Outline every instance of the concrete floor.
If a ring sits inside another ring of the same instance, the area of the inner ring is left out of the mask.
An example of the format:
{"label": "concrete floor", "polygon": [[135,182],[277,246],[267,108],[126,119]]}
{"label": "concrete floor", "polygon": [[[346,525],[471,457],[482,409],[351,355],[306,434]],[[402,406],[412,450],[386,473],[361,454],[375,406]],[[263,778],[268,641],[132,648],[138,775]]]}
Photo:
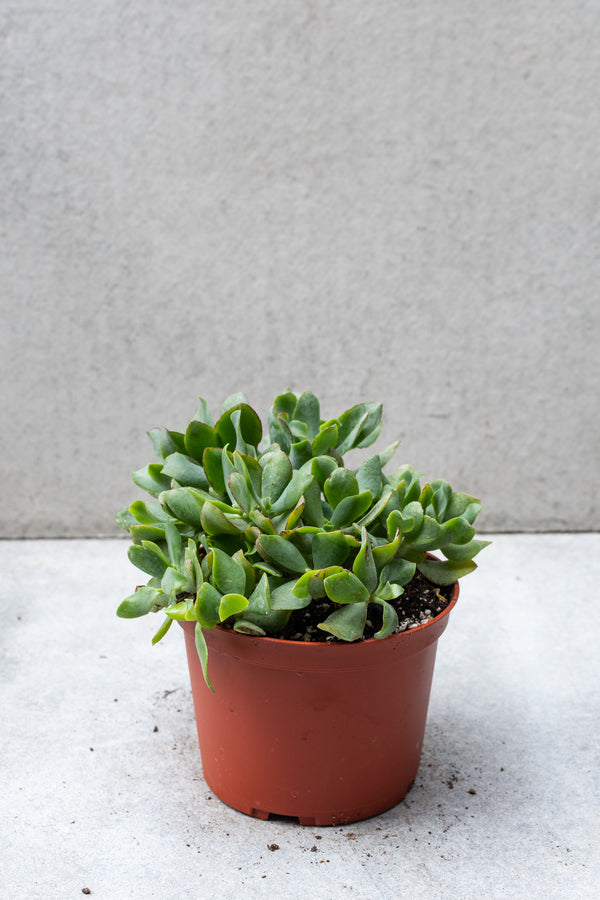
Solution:
{"label": "concrete floor", "polygon": [[306,898],[313,900],[395,898],[589,898],[597,895],[600,878],[600,671],[598,597],[600,574],[600,534],[500,535],[480,557],[480,570],[463,581],[461,598],[440,641],[422,763],[415,785],[404,802],[382,816],[344,827],[306,829],[289,820],[258,821],[230,809],[211,794],[202,778],[181,630],[176,628],[154,649],[149,643],[160,619],[118,620],[113,609],[140,579],[126,557],[125,541],[0,541],[0,594],[2,605],[1,833],[0,896],[9,900],[49,900],[80,897],[86,887],[97,900],[128,898]]}

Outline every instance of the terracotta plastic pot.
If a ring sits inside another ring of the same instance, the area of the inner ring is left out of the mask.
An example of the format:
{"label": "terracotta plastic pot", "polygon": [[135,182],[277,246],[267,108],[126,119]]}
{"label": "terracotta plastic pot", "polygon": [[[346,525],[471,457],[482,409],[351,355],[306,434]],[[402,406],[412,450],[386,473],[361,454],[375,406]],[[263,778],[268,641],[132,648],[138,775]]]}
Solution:
{"label": "terracotta plastic pot", "polygon": [[195,646],[193,622],[183,622],[204,777],[211,790],[226,804],[262,820],[273,814],[295,817],[304,825],[330,825],[368,818],[393,807],[404,797],[415,778],[419,766],[438,637],[443,633],[460,589],[455,585],[450,605],[431,622],[398,635],[349,644],[306,643],[243,635],[219,627],[205,633],[209,649],[209,670],[215,693],[206,688]]}

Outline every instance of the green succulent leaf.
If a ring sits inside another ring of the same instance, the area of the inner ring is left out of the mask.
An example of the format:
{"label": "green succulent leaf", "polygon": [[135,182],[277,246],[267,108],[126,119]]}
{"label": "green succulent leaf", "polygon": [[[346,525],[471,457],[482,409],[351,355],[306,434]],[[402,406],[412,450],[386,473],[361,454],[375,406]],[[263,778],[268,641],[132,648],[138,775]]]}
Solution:
{"label": "green succulent leaf", "polygon": [[375,441],[381,428],[382,405],[375,403],[361,403],[344,412],[337,421],[339,433],[337,447],[338,452],[342,455],[355,447],[364,447],[368,446]]}
{"label": "green succulent leaf", "polygon": [[349,525],[361,517],[371,505],[372,499],[372,493],[368,490],[355,495],[347,497],[340,501],[334,510],[330,520],[331,524],[334,528],[341,528]]}
{"label": "green succulent leaf", "polygon": [[194,419],[212,428],[214,423],[211,415],[209,406],[205,398],[199,397],[200,404],[194,416]]}
{"label": "green succulent leaf", "polygon": [[414,576],[416,569],[416,563],[412,561],[402,558],[396,558],[391,562],[384,566],[380,574],[380,583],[384,584],[387,582],[403,586],[409,583]]}
{"label": "green succulent leaf", "polygon": [[306,562],[300,551],[288,540],[278,535],[268,535],[262,534],[258,539],[256,543],[256,547],[263,559],[279,568],[282,572],[303,573],[308,569]]}
{"label": "green succulent leaf", "polygon": [[219,609],[219,617],[221,622],[234,615],[237,615],[248,607],[249,603],[248,599],[243,595],[236,593],[228,593],[221,598]]}
{"label": "green succulent leaf", "polygon": [[342,566],[345,562],[353,545],[358,543],[339,531],[334,532],[324,532],[315,535],[312,542],[312,549],[313,563],[316,569],[322,569],[332,566]]}
{"label": "green succulent leaf", "polygon": [[[147,614],[155,608],[165,604],[169,601],[163,594],[161,590],[147,586],[140,588],[122,601],[117,610],[117,616],[124,618],[136,618]],[[161,603],[164,597],[164,604]]]}
{"label": "green succulent leaf", "polygon": [[206,580],[198,590],[195,603],[197,621],[204,627],[209,628],[214,628],[219,622],[219,610],[221,599],[221,593],[211,584]]}
{"label": "green succulent leaf", "polygon": [[196,530],[201,528],[201,510],[205,500],[192,488],[188,487],[182,488],[177,488],[167,491],[160,495],[160,500],[173,515],[178,519],[193,526]]}
{"label": "green succulent leaf", "polygon": [[185,443],[186,453],[198,462],[202,461],[205,449],[209,447],[219,447],[221,442],[214,428],[204,423],[197,420],[192,420],[189,424],[186,430],[184,439]]}
{"label": "green succulent leaf", "polygon": [[209,677],[207,667],[207,662],[208,650],[205,637],[204,636],[200,622],[197,622],[195,628],[195,642],[196,648],[201,665],[205,681],[209,689],[214,693],[214,688]]}
{"label": "green succulent leaf", "polygon": [[158,523],[164,523],[170,520],[171,516],[164,510],[159,502],[153,501],[143,502],[145,501],[134,501],[129,508],[129,512],[136,520],[142,524],[151,525]]}
{"label": "green succulent leaf", "polygon": [[239,633],[257,637],[262,637],[266,636],[265,630],[259,625],[253,622],[246,616],[246,617],[236,619],[233,625],[233,630]]}
{"label": "green succulent leaf", "polygon": [[268,454],[268,458],[262,471],[261,492],[263,500],[273,504],[279,498],[292,479],[293,471],[289,458],[282,450],[276,450]]}
{"label": "green succulent leaf", "polygon": [[[243,443],[252,447],[257,447],[262,438],[262,424],[256,412],[244,401],[226,409],[216,423],[215,428],[223,446],[228,445],[236,448],[240,437]],[[237,410],[240,414],[239,418],[233,416]]]}
{"label": "green succulent leaf", "polygon": [[367,607],[367,602],[360,602],[347,605],[335,611],[329,615],[325,621],[317,626],[321,630],[329,632],[339,639],[344,641],[351,642],[356,640],[363,635],[366,621]]}
{"label": "green succulent leaf", "polygon": [[366,587],[369,594],[373,593],[378,583],[378,577],[372,547],[367,534],[366,528],[363,527],[361,547],[357,555],[353,564],[352,571]]}
{"label": "green succulent leaf", "polygon": [[161,580],[161,589],[165,594],[173,597],[179,593],[189,590],[193,587],[189,582],[188,578],[178,569],[170,566],[165,571]]}
{"label": "green succulent leaf", "polygon": [[135,543],[141,544],[143,540],[157,541],[157,540],[165,540],[165,530],[167,526],[167,523],[163,524],[149,525],[132,525],[129,529],[130,536]]}
{"label": "green succulent leaf", "polygon": [[298,581],[294,580],[285,582],[272,590],[270,601],[271,609],[277,609],[294,610],[303,608],[309,605],[311,601],[310,595],[306,596],[299,596],[293,591]]}
{"label": "green succulent leaf", "polygon": [[212,576],[215,586],[224,594],[243,594],[246,586],[246,574],[243,566],[232,557],[228,556],[224,551],[215,548],[213,551]]}
{"label": "green succulent leaf", "polygon": [[171,487],[171,479],[166,475],[162,474],[163,468],[161,464],[151,464],[132,473],[132,479],[137,486],[155,496],[158,496],[162,491],[167,490]]}
{"label": "green succulent leaf", "polygon": [[248,611],[253,613],[264,614],[268,613],[270,608],[270,600],[271,594],[267,575],[265,572],[249,597]]}
{"label": "green succulent leaf", "polygon": [[483,549],[491,544],[490,541],[474,539],[464,544],[458,545],[451,544],[443,547],[442,552],[449,560],[458,561],[470,560],[475,556]]}
{"label": "green succulent leaf", "polygon": [[157,457],[160,461],[164,460],[167,456],[174,452],[186,452],[184,435],[178,432],[169,431],[165,428],[153,428],[148,433],[153,445],[154,450]]}
{"label": "green succulent leaf", "polygon": [[169,560],[158,546],[150,541],[143,541],[141,545],[134,544],[129,547],[128,552],[128,557],[132,564],[146,573],[154,577],[161,579],[170,564]]}
{"label": "green succulent leaf", "polygon": [[336,424],[333,423],[322,428],[314,438],[312,442],[312,456],[317,457],[327,454],[332,447],[335,447],[338,439],[338,429]]}
{"label": "green succulent leaf", "polygon": [[383,566],[391,562],[397,554],[402,540],[400,531],[398,530],[394,539],[390,542],[378,545],[373,548],[373,555],[377,571],[380,571]]}
{"label": "green succulent leaf", "polygon": [[478,499],[469,495],[463,493],[455,492],[452,495],[445,512],[445,516],[447,520],[457,517],[463,517],[471,524],[473,524],[481,508],[481,504]]}
{"label": "green succulent leaf", "polygon": [[154,645],[160,641],[168,631],[171,626],[173,621],[170,617],[166,617],[161,626],[155,634],[152,639],[152,645]]}
{"label": "green succulent leaf", "polygon": [[180,486],[190,486],[203,489],[209,488],[209,483],[202,466],[197,464],[187,456],[176,452],[167,457],[163,466],[164,473],[177,481]]}
{"label": "green succulent leaf", "polygon": [[382,619],[382,627],[373,635],[377,639],[381,639],[392,635],[396,630],[398,626],[398,616],[393,606],[385,600],[380,597],[375,597],[374,602],[381,606],[383,614]]}
{"label": "green succulent leaf", "polygon": [[180,533],[174,523],[167,523],[165,527],[165,537],[167,544],[168,555],[172,566],[179,567],[181,563],[182,542]]}
{"label": "green succulent leaf", "polygon": [[245,530],[246,524],[242,520],[237,520],[237,524],[226,516],[223,511],[212,502],[206,501],[203,506],[201,512],[201,523],[202,527],[207,534],[212,536],[227,535],[238,535]]}
{"label": "green succulent leaf", "polygon": [[293,442],[289,452],[291,462],[295,470],[298,470],[312,458],[312,447],[311,442],[307,439]]}
{"label": "green succulent leaf", "polygon": [[424,515],[419,529],[413,529],[410,533],[410,543],[414,548],[428,550],[438,548],[441,534],[441,527],[435,519],[427,515]]}
{"label": "green succulent leaf", "polygon": [[384,449],[379,455],[380,464],[382,468],[389,462],[401,442],[398,440],[393,443]]}
{"label": "green succulent leaf", "polygon": [[383,511],[385,510],[393,496],[393,492],[390,491],[385,494],[369,509],[367,513],[355,522],[355,528],[359,530],[363,527],[366,527],[376,520]]}
{"label": "green succulent leaf", "polygon": [[323,488],[325,496],[332,509],[336,509],[340,502],[346,498],[359,494],[359,486],[355,475],[347,469],[342,467],[336,467],[326,481]]}
{"label": "green succulent leaf", "polygon": [[316,480],[321,490],[322,490],[326,481],[330,477],[334,470],[338,468],[338,464],[336,460],[330,456],[318,456],[308,461],[303,468],[308,469]]}
{"label": "green succulent leaf", "polygon": [[295,508],[307,487],[312,483],[312,475],[298,471],[294,471],[291,480],[279,497],[276,502],[272,503],[271,510],[274,515],[288,513]]}
{"label": "green succulent leaf", "polygon": [[331,566],[326,568],[318,570],[311,570],[305,573],[298,579],[292,591],[297,597],[314,599],[325,597],[326,593],[324,582],[327,577],[345,571],[341,566]]}
{"label": "green succulent leaf", "polygon": [[247,482],[243,475],[236,471],[231,474],[228,479],[228,492],[234,501],[245,513],[249,513],[254,505]]}
{"label": "green succulent leaf", "polygon": [[121,509],[114,518],[117,525],[126,531],[130,531],[131,527],[137,525],[138,521],[131,513],[128,508]]}
{"label": "green succulent leaf", "polygon": [[381,463],[378,454],[364,461],[356,472],[356,477],[358,485],[360,491],[368,490],[372,493],[373,497],[379,497],[381,493],[383,479]]}
{"label": "green succulent leaf", "polygon": [[369,590],[357,576],[351,572],[346,570],[329,576],[324,581],[324,587],[327,595],[332,601],[342,604],[352,604],[367,601],[369,597]]}
{"label": "green succulent leaf", "polygon": [[450,560],[440,561],[427,559],[417,565],[418,570],[426,577],[435,584],[442,585],[447,585],[452,584],[462,577],[477,569],[477,564],[472,560]]}
{"label": "green succulent leaf", "polygon": [[223,495],[226,491],[225,477],[223,469],[223,456],[225,452],[222,448],[212,447],[207,447],[202,457],[204,473],[210,484],[217,494]]}

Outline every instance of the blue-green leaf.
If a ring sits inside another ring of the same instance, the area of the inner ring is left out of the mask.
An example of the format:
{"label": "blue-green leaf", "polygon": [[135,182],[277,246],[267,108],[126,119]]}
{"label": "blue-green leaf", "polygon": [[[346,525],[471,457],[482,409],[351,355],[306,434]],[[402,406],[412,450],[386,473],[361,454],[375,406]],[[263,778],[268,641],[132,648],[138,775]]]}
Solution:
{"label": "blue-green leaf", "polygon": [[196,598],[196,617],[203,627],[214,628],[219,621],[219,608],[221,600],[221,593],[211,584],[206,580],[198,590]]}
{"label": "blue-green leaf", "polygon": [[258,539],[256,543],[256,548],[264,559],[280,568],[284,572],[302,573],[308,569],[305,559],[297,548],[289,541],[278,535],[268,535],[262,534]]}
{"label": "blue-green leaf", "polygon": [[246,575],[243,566],[238,563],[235,559],[227,555],[224,551],[215,548],[213,552],[212,575],[215,586],[224,594],[243,594],[246,586]]}
{"label": "blue-green leaf", "polygon": [[151,576],[161,579],[166,569],[170,566],[170,562],[157,545],[150,541],[143,541],[141,545],[134,544],[128,548],[128,558],[135,566]]}
{"label": "blue-green leaf", "polygon": [[471,560],[448,560],[442,561],[427,559],[416,566],[422,574],[435,584],[442,585],[447,585],[452,584],[462,577],[477,569],[477,564]]}
{"label": "blue-green leaf", "polygon": [[203,489],[209,488],[209,483],[202,466],[196,463],[187,456],[180,453],[172,453],[165,461],[163,467],[163,472],[177,481],[180,486],[190,486]]}
{"label": "blue-green leaf", "polygon": [[164,596],[162,591],[158,589],[146,586],[140,588],[122,601],[117,610],[117,615],[122,618],[135,618],[145,615],[151,611],[156,607],[160,607],[168,602],[168,598]]}
{"label": "blue-green leaf", "polygon": [[330,520],[331,524],[334,528],[341,528],[347,526],[361,517],[370,506],[373,498],[370,491],[365,491],[355,495],[347,497],[340,501],[334,510]]}
{"label": "blue-green leaf", "polygon": [[172,479],[163,473],[163,468],[161,464],[151,464],[132,473],[132,479],[137,486],[155,496],[158,496],[161,492],[170,488]]}
{"label": "blue-green leaf", "polygon": [[347,605],[329,615],[326,620],[318,625],[319,629],[329,632],[341,640],[349,642],[355,641],[363,635],[366,621],[367,605],[366,601]]}
{"label": "blue-green leaf", "polygon": [[205,681],[209,689],[214,693],[214,688],[208,675],[207,664],[208,648],[203,634],[201,625],[198,621],[195,628],[195,640],[196,648],[201,665]]}
{"label": "blue-green leaf", "polygon": [[352,604],[367,601],[369,597],[369,591],[360,579],[351,572],[346,570],[329,576],[324,580],[324,587],[327,595],[332,601],[342,604]]}

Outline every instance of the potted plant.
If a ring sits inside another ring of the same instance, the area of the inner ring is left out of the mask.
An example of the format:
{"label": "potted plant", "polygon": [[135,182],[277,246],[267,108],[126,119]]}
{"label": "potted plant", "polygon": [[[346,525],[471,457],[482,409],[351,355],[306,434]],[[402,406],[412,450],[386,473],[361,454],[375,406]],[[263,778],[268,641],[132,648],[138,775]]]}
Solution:
{"label": "potted plant", "polygon": [[117,615],[128,618],[161,611],[165,617],[152,642],[160,640],[176,620],[183,626],[205,779],[214,793],[231,806],[263,819],[272,813],[298,817],[300,823],[322,825],[363,819],[390,808],[408,792],[419,765],[437,641],[458,598],[457,580],[477,567],[473,558],[488,542],[476,538],[474,524],[481,503],[439,479],[421,486],[419,473],[407,464],[384,474],[398,441],[352,469],[345,465],[344,454],[373,444],[381,429],[381,404],[360,403],[333,419],[321,420],[319,400],[310,392],[278,395],[269,413],[267,432],[242,393],[228,398],[215,422],[204,399],[184,433],[155,428],[149,432],[158,461],[132,474],[134,482],[154,497],[146,502],[138,500],[119,513],[116,521],[132,535],[128,558],[151,579],[120,604]]}

